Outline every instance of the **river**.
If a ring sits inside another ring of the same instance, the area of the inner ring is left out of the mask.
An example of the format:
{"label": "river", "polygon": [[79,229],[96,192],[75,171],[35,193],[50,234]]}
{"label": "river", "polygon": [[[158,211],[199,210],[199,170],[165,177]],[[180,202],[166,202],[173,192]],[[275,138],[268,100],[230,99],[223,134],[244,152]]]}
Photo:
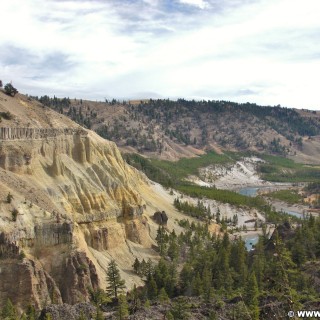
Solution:
{"label": "river", "polygon": [[[279,186],[258,186],[254,187],[246,187],[242,188],[237,191],[238,193],[243,195],[253,197],[258,195],[258,191],[260,190],[267,189],[274,189],[278,187]],[[284,207],[280,210],[288,214],[299,218],[303,218],[303,214],[300,213],[300,212],[289,209],[285,207]]]}

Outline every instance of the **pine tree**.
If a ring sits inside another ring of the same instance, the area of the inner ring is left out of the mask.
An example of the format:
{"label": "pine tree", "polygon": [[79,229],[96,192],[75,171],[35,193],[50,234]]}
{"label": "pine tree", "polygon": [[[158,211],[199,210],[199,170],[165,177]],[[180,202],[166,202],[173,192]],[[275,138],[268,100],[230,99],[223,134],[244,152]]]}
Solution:
{"label": "pine tree", "polygon": [[157,285],[153,277],[151,276],[152,277],[148,278],[147,285],[148,293],[148,297],[150,300],[154,300],[157,296],[158,290]]}
{"label": "pine tree", "polygon": [[192,295],[195,296],[201,296],[203,294],[203,290],[202,281],[198,272],[197,275],[193,278],[192,283]]}
{"label": "pine tree", "polygon": [[104,320],[104,317],[102,311],[99,307],[97,307],[96,312],[95,320]]}
{"label": "pine tree", "polygon": [[157,234],[156,239],[159,249],[160,255],[163,256],[166,254],[167,244],[167,240],[165,228],[163,226],[159,226],[158,231],[157,229]]}
{"label": "pine tree", "polygon": [[86,320],[87,319],[83,312],[81,312],[79,318],[76,320]]}
{"label": "pine tree", "polygon": [[16,310],[10,299],[7,299],[7,300],[4,306],[3,306],[1,314],[3,319],[10,320],[15,320],[17,315],[17,314]]}
{"label": "pine tree", "polygon": [[7,203],[11,203],[13,198],[13,195],[9,192],[7,196],[6,201]]}
{"label": "pine tree", "polygon": [[162,287],[159,292],[158,296],[158,300],[163,304],[168,302],[169,300],[169,298],[165,289],[165,288]]}
{"label": "pine tree", "polygon": [[167,312],[165,317],[167,317],[164,319],[170,320],[174,320],[174,317],[170,311]]}
{"label": "pine tree", "polygon": [[179,247],[175,238],[171,239],[170,240],[168,250],[168,256],[170,257],[172,261],[178,259],[179,253]]}
{"label": "pine tree", "polygon": [[111,261],[108,265],[107,275],[107,279],[108,285],[106,289],[108,296],[113,297],[117,299],[119,291],[123,291],[125,287],[125,281],[121,279],[119,270],[117,267],[115,260],[111,260]]}
{"label": "pine tree", "polygon": [[141,306],[141,300],[139,298],[139,294],[137,290],[136,284],[135,283],[133,289],[130,293],[130,295],[132,303],[132,310],[134,314]]}
{"label": "pine tree", "polygon": [[265,273],[266,264],[265,251],[264,253],[263,237],[260,237],[258,242],[255,247],[255,250],[253,258],[253,270],[255,273],[258,286],[260,290],[262,289],[264,284],[263,281]]}
{"label": "pine tree", "polygon": [[211,300],[213,292],[212,283],[212,274],[211,270],[207,267],[205,267],[202,277],[202,285],[205,301],[208,302]]}
{"label": "pine tree", "polygon": [[35,320],[36,318],[36,311],[34,306],[32,305],[28,305],[27,307],[26,316],[28,320]]}
{"label": "pine tree", "polygon": [[127,319],[128,315],[129,317],[128,305],[126,297],[122,294],[120,294],[119,297],[118,305],[117,310],[117,318],[118,320],[122,320]]}
{"label": "pine tree", "polygon": [[180,273],[180,279],[181,287],[183,294],[189,296],[191,293],[191,283],[194,271],[190,264],[186,263],[183,267]]}
{"label": "pine tree", "polygon": [[251,316],[253,320],[259,320],[259,303],[258,299],[259,293],[258,287],[256,279],[255,274],[252,272],[249,276],[246,287],[245,301],[250,310]]}
{"label": "pine tree", "polygon": [[170,311],[172,314],[175,320],[185,320],[189,318],[189,315],[188,310],[190,306],[187,303],[187,302],[184,297],[178,297],[174,303],[172,308]]}
{"label": "pine tree", "polygon": [[140,263],[138,259],[136,258],[133,264],[133,268],[136,273],[139,274],[140,272]]}

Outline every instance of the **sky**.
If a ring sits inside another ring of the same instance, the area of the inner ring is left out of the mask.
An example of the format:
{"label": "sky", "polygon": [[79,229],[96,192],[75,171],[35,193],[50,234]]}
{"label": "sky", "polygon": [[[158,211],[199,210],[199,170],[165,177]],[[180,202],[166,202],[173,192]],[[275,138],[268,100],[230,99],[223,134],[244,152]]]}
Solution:
{"label": "sky", "polygon": [[170,98],[224,100],[290,107],[320,110],[319,92],[320,76],[320,0],[67,0],[11,0],[2,2],[0,13],[0,78],[4,83],[11,82],[21,93],[98,100],[114,98],[120,99]]}

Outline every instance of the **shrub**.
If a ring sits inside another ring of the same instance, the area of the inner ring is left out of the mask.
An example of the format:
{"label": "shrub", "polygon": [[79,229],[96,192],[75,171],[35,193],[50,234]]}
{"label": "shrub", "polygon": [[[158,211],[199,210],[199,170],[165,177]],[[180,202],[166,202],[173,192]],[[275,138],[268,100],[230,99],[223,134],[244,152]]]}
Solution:
{"label": "shrub", "polygon": [[16,88],[15,89],[11,83],[7,83],[4,88],[6,94],[14,97],[17,92],[18,94],[18,90]]}
{"label": "shrub", "polygon": [[16,222],[15,221],[17,220],[17,216],[19,212],[18,211],[17,209],[13,209],[11,213],[12,213],[12,221]]}
{"label": "shrub", "polygon": [[6,119],[7,120],[11,120],[13,119],[13,115],[9,112],[0,112],[0,118]]}
{"label": "shrub", "polygon": [[9,192],[7,196],[6,201],[7,203],[11,203],[13,198],[13,195]]}

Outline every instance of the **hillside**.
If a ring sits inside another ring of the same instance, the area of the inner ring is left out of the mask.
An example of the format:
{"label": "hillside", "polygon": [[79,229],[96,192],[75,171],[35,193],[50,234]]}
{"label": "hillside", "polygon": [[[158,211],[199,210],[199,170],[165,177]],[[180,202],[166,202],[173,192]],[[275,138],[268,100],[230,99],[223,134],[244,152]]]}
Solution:
{"label": "hillside", "polygon": [[0,309],[8,297],[21,310],[26,308],[30,303],[38,309],[50,303],[73,303],[89,301],[90,295],[88,291],[106,287],[105,275],[108,263],[111,259],[115,259],[128,288],[143,283],[139,276],[132,274],[132,264],[136,257],[154,261],[158,259],[157,253],[151,248],[155,240],[149,235],[156,232],[157,225],[149,218],[156,210],[165,210],[169,217],[168,227],[173,228],[174,219],[182,216],[172,205],[173,199],[155,185],[150,183],[145,176],[124,162],[119,151],[114,143],[105,140],[92,131],[84,129],[68,118],[22,95],[18,94],[13,98],[0,91],[0,268]]}
{"label": "hillside", "polygon": [[[118,319],[121,308],[129,308],[129,319],[260,319],[281,318],[291,310],[312,310],[319,302],[319,281],[316,273],[319,257],[319,218],[310,215],[299,218],[276,210],[266,197],[249,197],[233,191],[240,187],[253,184],[272,186],[272,181],[295,182],[312,181],[307,187],[312,202],[319,185],[319,166],[301,164],[279,156],[264,155],[243,157],[249,153],[228,151],[215,142],[206,144],[196,142],[192,147],[173,136],[169,141],[175,153],[164,149],[161,155],[173,159],[182,157],[176,162],[127,153],[122,156],[116,144],[81,126],[62,114],[55,111],[36,100],[19,94],[12,98],[0,91],[0,314],[5,318],[10,314],[10,300],[20,313],[26,311],[26,319],[80,320],[87,319]],[[155,124],[147,114],[137,120],[124,120],[136,106],[120,105],[111,102],[115,124],[112,130],[119,127],[118,119],[127,123],[127,133],[135,122],[145,128],[156,128],[163,131],[167,122],[169,127],[180,121],[178,115],[171,116],[161,126]],[[112,292],[113,301],[107,298],[106,290],[112,281],[106,279],[113,259],[129,293],[120,299]],[[296,130],[302,134],[317,133],[317,114],[312,113],[313,120],[297,115],[302,125],[287,122],[287,130]],[[210,111],[200,114],[200,120],[190,115],[191,123],[206,123],[205,114],[209,120]],[[154,156],[159,154],[158,150],[148,152],[144,145],[136,145],[136,150]],[[135,149],[120,141],[124,151]],[[55,100],[57,105],[70,104],[65,100]],[[68,107],[77,116],[76,107]],[[284,194],[278,192],[269,195],[275,197]],[[89,117],[98,118],[93,110]],[[152,217],[157,210],[157,223]],[[288,144],[292,153],[296,146]],[[209,146],[215,150],[204,153]],[[157,224],[168,219],[162,227]],[[229,119],[235,118],[228,112]],[[316,214],[316,208],[309,211]],[[20,318],[12,314],[14,320]]]}
{"label": "hillside", "polygon": [[115,100],[103,102],[50,98],[45,96],[37,98],[46,105],[68,116],[75,121],[95,131],[103,137],[115,142],[121,150],[128,152],[139,152],[148,156],[171,160],[176,160],[182,157],[192,157],[203,153],[207,150],[214,150],[218,152],[228,151],[250,151],[285,156],[306,163],[320,163],[320,113],[315,111],[289,109],[278,106],[273,107],[263,106],[248,103],[242,104],[224,101],[188,101],[180,98],[176,101],[166,100],[150,100],[125,102],[121,103]]}

